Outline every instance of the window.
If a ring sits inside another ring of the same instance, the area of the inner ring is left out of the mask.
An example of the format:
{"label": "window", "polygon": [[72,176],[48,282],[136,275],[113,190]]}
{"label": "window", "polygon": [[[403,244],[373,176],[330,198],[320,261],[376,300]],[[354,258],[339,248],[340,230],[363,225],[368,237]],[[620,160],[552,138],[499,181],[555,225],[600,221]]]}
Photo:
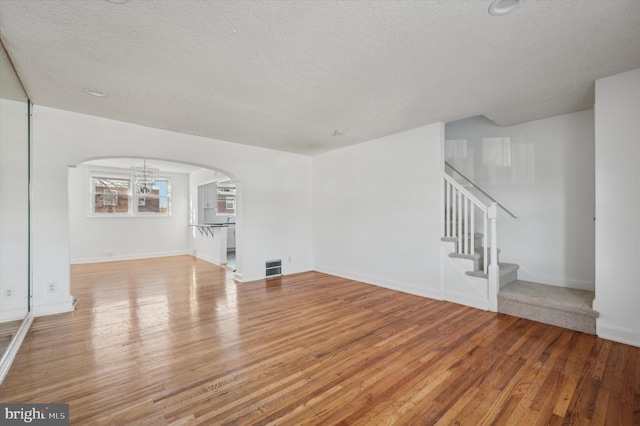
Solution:
{"label": "window", "polygon": [[108,177],[92,177],[92,188],[93,214],[127,214],[129,211],[129,201],[130,183],[129,179],[114,178]]}
{"label": "window", "polygon": [[165,178],[156,180],[150,189],[143,190],[128,177],[92,175],[91,183],[92,214],[102,216],[163,216],[171,214],[171,187],[170,180]]}
{"label": "window", "polygon": [[447,160],[456,159],[466,159],[468,155],[467,144],[467,140],[445,140],[445,157]]}
{"label": "window", "polygon": [[218,214],[222,214],[235,215],[235,202],[236,192],[235,185],[223,184],[217,186],[217,210]]}
{"label": "window", "polygon": [[511,167],[511,154],[510,137],[495,137],[493,138],[482,138],[483,158],[483,164],[498,167]]}
{"label": "window", "polygon": [[162,214],[164,215],[169,213],[170,189],[170,185],[168,180],[158,179],[152,186],[149,192],[142,193],[138,190],[136,195],[137,199],[137,214]]}

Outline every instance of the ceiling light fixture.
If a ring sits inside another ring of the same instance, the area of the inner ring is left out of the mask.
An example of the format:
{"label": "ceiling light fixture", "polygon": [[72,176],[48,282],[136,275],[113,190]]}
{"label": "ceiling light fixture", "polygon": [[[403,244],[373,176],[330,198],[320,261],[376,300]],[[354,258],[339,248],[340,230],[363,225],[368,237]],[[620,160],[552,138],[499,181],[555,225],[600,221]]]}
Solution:
{"label": "ceiling light fixture", "polygon": [[83,89],[85,92],[93,96],[100,97],[106,97],[107,95],[106,93],[98,89],[89,87]]}
{"label": "ceiling light fixture", "polygon": [[494,16],[501,16],[509,13],[516,9],[520,3],[521,0],[494,0],[489,8],[489,13]]}
{"label": "ceiling light fixture", "polygon": [[153,186],[157,179],[159,175],[159,168],[151,166],[147,166],[145,158],[143,165],[136,165],[131,168],[131,172],[134,183],[137,189],[137,194],[145,194],[149,193],[153,190]]}

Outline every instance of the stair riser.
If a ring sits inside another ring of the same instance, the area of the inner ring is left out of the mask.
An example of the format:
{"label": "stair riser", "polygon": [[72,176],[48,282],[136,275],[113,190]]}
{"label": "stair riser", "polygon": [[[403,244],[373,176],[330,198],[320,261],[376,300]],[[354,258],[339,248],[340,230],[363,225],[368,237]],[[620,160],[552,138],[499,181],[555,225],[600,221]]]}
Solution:
{"label": "stair riser", "polygon": [[[483,243],[482,238],[476,238],[474,241],[474,249],[480,249],[483,247]],[[456,250],[458,247],[458,245],[462,244],[459,242],[457,242],[456,245]]]}
{"label": "stair riser", "polygon": [[517,280],[517,270],[504,274],[501,274],[500,277],[499,282],[500,288],[502,288],[507,285]]}
{"label": "stair riser", "polygon": [[539,306],[508,300],[501,300],[499,296],[498,301],[498,312],[543,323],[578,331],[594,335],[596,334],[596,319],[591,316],[567,312],[543,306]]}
{"label": "stair riser", "polygon": [[[479,271],[483,269],[484,265],[484,254],[481,246],[480,249],[480,257],[478,258],[473,260],[473,265],[471,270],[474,271]],[[488,256],[487,265],[491,265],[491,256],[490,251],[487,252]],[[499,254],[498,256],[498,264],[499,262]]]}
{"label": "stair riser", "polygon": [[[482,244],[484,237],[482,233],[480,232],[474,232],[475,236],[475,244],[479,245],[483,245]],[[449,222],[447,222],[446,226],[448,227],[444,229],[448,229],[451,233],[457,234],[458,230],[457,223],[455,229],[451,231]],[[467,233],[462,234],[467,236],[471,233],[469,232],[465,232]]]}

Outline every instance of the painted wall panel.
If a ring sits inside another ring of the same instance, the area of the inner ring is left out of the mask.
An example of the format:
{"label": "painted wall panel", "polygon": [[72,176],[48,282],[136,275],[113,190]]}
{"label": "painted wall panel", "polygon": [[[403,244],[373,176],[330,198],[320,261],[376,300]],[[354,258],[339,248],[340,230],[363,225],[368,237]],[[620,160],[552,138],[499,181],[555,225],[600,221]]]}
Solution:
{"label": "painted wall panel", "polygon": [[441,179],[441,156],[443,124],[438,123],[316,156],[313,160],[314,212],[314,261],[316,270],[428,297],[441,299],[440,277]]}
{"label": "painted wall panel", "polygon": [[597,334],[601,337],[633,345],[640,346],[640,316],[638,306],[640,299],[640,268],[638,249],[640,238],[640,201],[638,189],[640,182],[640,169],[637,162],[640,157],[640,69],[596,81],[596,104],[595,108],[596,148],[596,297],[593,308],[601,313],[597,323]]}

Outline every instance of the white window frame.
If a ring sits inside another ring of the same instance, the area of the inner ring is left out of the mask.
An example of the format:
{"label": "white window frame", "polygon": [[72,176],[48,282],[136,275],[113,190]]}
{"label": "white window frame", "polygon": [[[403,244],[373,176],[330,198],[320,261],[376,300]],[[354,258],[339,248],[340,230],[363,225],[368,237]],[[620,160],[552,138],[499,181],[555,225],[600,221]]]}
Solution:
{"label": "white window frame", "polygon": [[119,195],[117,191],[113,190],[105,190],[103,193],[103,197],[102,202],[103,206],[117,206],[117,198]]}
{"label": "white window frame", "polygon": [[[232,217],[236,215],[236,189],[235,185],[231,186],[223,186],[221,185],[216,187],[216,208],[218,208],[218,203],[223,202],[225,207],[225,212],[218,211],[217,214],[220,216],[232,216]],[[227,212],[227,210],[232,210],[232,213]],[[230,198],[226,198],[228,196],[233,196]],[[222,197],[225,197],[223,200]]]}
{"label": "white window frame", "polygon": [[[133,216],[170,216],[171,214],[172,199],[171,192],[171,179],[167,177],[161,176],[155,181],[167,182],[167,195],[143,194],[138,193],[136,189],[133,195],[134,203],[132,204]],[[166,200],[166,212],[142,212],[138,211],[138,207],[147,207],[147,201],[152,199],[157,199],[160,207],[162,198]],[[135,187],[135,183],[132,178],[132,186]]]}
{"label": "white window frame", "polygon": [[511,167],[511,145],[510,137],[491,137],[487,138],[482,138],[482,148],[483,164],[495,167]]}
{"label": "white window frame", "polygon": [[[131,175],[129,174],[112,171],[106,171],[97,169],[91,171],[89,175],[89,204],[90,216],[103,218],[108,217],[167,217],[172,215],[172,179],[168,176],[160,176],[157,181],[167,182],[167,195],[143,194],[138,194],[137,188],[134,187],[135,183]],[[95,192],[95,179],[104,179],[125,180],[129,182],[127,194],[117,194],[116,197],[128,197],[128,212],[96,212],[95,204],[96,196],[101,194]],[[147,199],[152,198],[165,199],[166,207],[166,211],[160,212],[140,212],[137,208],[147,206]]]}
{"label": "white window frame", "polygon": [[[90,174],[89,187],[89,207],[91,216],[100,217],[122,217],[130,215],[131,209],[131,186],[130,179],[127,175],[111,173],[98,172]],[[96,212],[96,197],[100,195],[105,195],[107,191],[110,191],[109,198],[115,197],[115,204],[103,204],[103,206],[108,205],[118,205],[118,197],[128,197],[128,205],[127,203],[128,211],[126,212]],[[108,190],[102,193],[95,191],[96,187],[96,179],[114,180],[129,181],[129,186],[126,194],[117,193],[113,194],[114,190]]]}

